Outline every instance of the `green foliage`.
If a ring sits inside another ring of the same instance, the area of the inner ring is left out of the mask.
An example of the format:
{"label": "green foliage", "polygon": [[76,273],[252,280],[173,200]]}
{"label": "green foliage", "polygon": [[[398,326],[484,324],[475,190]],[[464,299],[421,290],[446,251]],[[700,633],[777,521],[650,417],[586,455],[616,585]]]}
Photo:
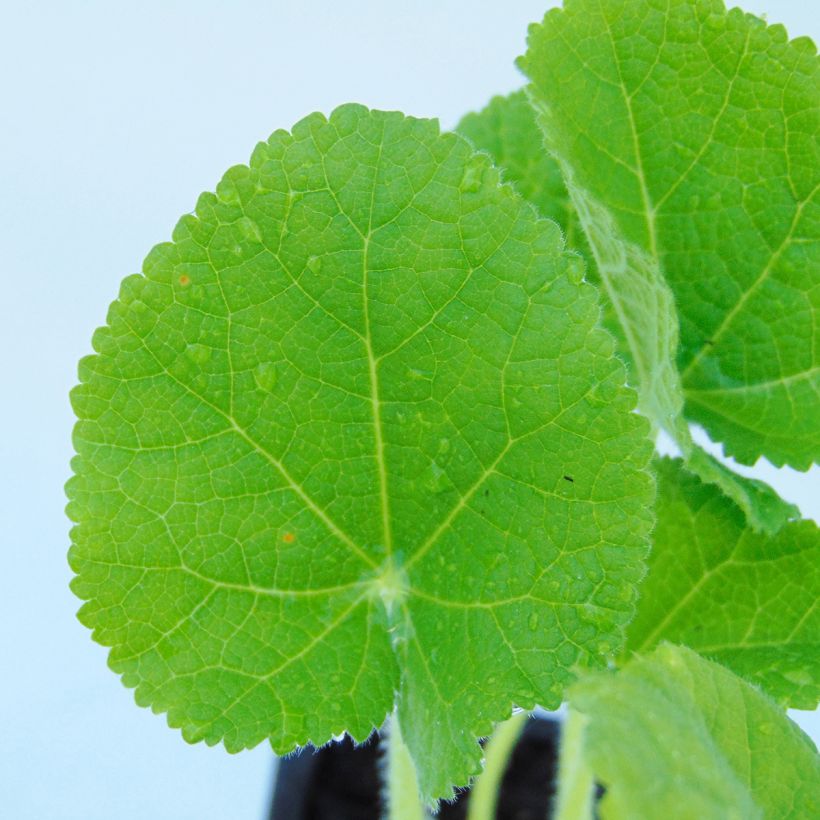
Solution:
{"label": "green foliage", "polygon": [[643,585],[637,616],[629,628],[627,649],[644,650],[663,640],[682,643],[719,662],[762,687],[777,700],[797,708],[814,709],[820,699],[820,565],[820,532],[812,521],[790,522],[772,537],[750,531],[740,510],[714,487],[706,485],[684,470],[679,460],[662,459],[658,463],[657,525],[654,531],[649,574]]}
{"label": "green foliage", "polygon": [[344,105],[327,120],[316,114],[258,146],[249,167],[235,167],[146,261],[143,275],[126,278],[72,396],[77,415],[75,477],[69,484],[76,594],[87,600],[79,616],[111,650],[110,663],[143,704],[164,711],[189,740],[220,741],[233,751],[269,738],[279,753],[347,731],[362,741],[396,704],[425,796],[443,796],[477,769],[481,755],[475,739],[517,706],[558,705],[572,666],[602,663],[619,645],[633,610],[650,528],[651,480],[643,470],[652,449],[608,335],[597,328],[596,292],[582,281],[555,225],[538,216],[465,141],[430,122]]}
{"label": "green foliage", "polygon": [[[496,97],[480,112],[467,114],[459,123],[456,130],[470,140],[476,148],[488,153],[501,170],[504,179],[514,185],[521,195],[533,204],[542,216],[552,219],[561,227],[568,247],[575,250],[583,257],[586,279],[598,285],[600,281],[592,252],[571,201],[558,163],[545,148],[543,135],[537,123],[535,113],[523,89],[504,97]],[[620,334],[620,326],[611,302],[607,300],[602,305],[604,326],[617,338]],[[628,346],[621,344],[618,352],[624,360],[630,361]]]}
{"label": "green foliage", "polygon": [[735,9],[727,13],[719,0],[567,0],[563,9],[548,12],[541,25],[531,28],[527,55],[519,63],[532,81],[531,94],[549,146],[560,165],[636,365],[644,412],[679,437],[683,399],[687,418],[702,424],[739,462],[752,463],[762,454],[774,463],[805,469],[820,458],[817,271],[820,264],[820,147],[816,138],[820,114],[820,74],[814,45],[805,38],[789,42],[784,30]]}
{"label": "green foliage", "polygon": [[716,663],[705,660],[687,648],[664,644],[648,656],[637,657],[618,672],[591,674],[569,689],[571,708],[587,718],[581,741],[581,754],[607,791],[599,809],[604,820],[665,817],[704,820],[738,820],[817,817],[820,812],[820,761],[810,740],[761,692]]}
{"label": "green foliage", "polygon": [[571,248],[577,248],[583,237],[580,227],[558,164],[543,147],[543,136],[536,121],[535,115],[524,90],[520,90],[505,97],[495,97],[481,112],[468,114],[459,123],[456,130],[470,140],[474,146],[488,153],[498,167],[502,169],[504,179],[514,184],[520,194],[533,204],[541,215],[557,222],[564,232],[566,244]]}
{"label": "green foliage", "polygon": [[[235,166],[123,284],[71,396],[76,415],[74,475],[67,487],[80,615],[140,703],[166,713],[187,739],[243,750],[268,738],[279,753],[345,732],[361,741],[394,713],[390,782],[396,815],[451,794],[481,768],[479,738],[518,707],[555,707],[570,693],[559,805],[562,820],[590,815],[593,776],[606,786],[602,817],[814,817],[820,815],[818,760],[810,743],[782,714],[784,705],[813,709],[820,698],[820,534],[766,484],[740,476],[693,443],[688,425],[698,423],[742,463],[761,457],[803,469],[820,459],[820,206],[820,78],[814,45],[714,0],[568,0],[532,28],[522,65],[532,84],[462,119],[457,134],[440,134],[437,123],[345,104],[326,119],[317,113],[258,145],[248,166]],[[475,809],[488,814],[513,733],[508,723],[488,749],[492,762]],[[683,458],[657,460],[657,521],[647,561],[652,519],[651,432],[670,432]]]}
{"label": "green foliage", "polygon": [[[587,264],[587,278],[594,282],[600,281],[594,259],[564,184],[559,165],[543,146],[534,111],[527,101],[523,90],[503,98],[495,98],[480,112],[467,115],[457,129],[470,139],[475,146],[489,153],[502,170],[503,175],[545,216],[556,220],[564,231],[568,244],[578,247]],[[762,482],[743,477],[723,465],[692,442],[689,432],[679,415],[680,407],[676,399],[669,414],[675,416],[674,435],[687,456],[687,466],[703,480],[716,485],[740,506],[752,528],[773,534],[788,520],[799,516],[798,510],[778,497],[774,491]],[[603,312],[604,324],[620,342],[619,354],[632,364],[632,377],[636,379],[635,362],[651,369],[640,341],[644,332],[651,333],[651,328],[641,327],[636,338],[635,359],[624,335],[616,306],[623,297],[623,287],[605,302]],[[656,288],[665,291],[664,283],[655,277],[653,286],[647,289],[644,281],[637,279],[633,283],[637,294],[651,295]],[[636,313],[640,322],[653,315],[651,309],[643,308]],[[673,327],[677,321],[676,315],[669,316],[670,305],[664,314]],[[671,383],[677,384],[677,376],[667,371]],[[665,415],[658,409],[655,415],[659,423]],[[670,400],[680,392],[676,386],[670,393]],[[639,371],[636,378],[640,386],[641,379]],[[607,234],[601,241],[610,241]],[[657,400],[649,398],[650,405]]]}
{"label": "green foliage", "polygon": [[781,499],[774,490],[762,481],[741,476],[707,453],[697,445],[691,444],[686,461],[686,467],[704,481],[717,487],[743,510],[749,527],[755,531],[761,531],[772,535],[776,533],[791,519],[799,518],[799,508]]}

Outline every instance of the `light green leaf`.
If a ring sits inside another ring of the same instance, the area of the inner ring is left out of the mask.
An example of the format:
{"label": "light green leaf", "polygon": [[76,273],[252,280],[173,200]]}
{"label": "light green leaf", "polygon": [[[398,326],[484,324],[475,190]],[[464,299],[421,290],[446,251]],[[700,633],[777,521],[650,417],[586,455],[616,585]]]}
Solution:
{"label": "light green leaf", "polygon": [[[576,158],[574,148],[591,140],[583,129],[579,135],[575,121],[557,123],[558,118],[575,115],[574,106],[580,107],[579,116],[585,116],[590,101],[553,99],[564,93],[561,87],[562,78],[553,75],[558,67],[549,61],[555,44],[547,40],[552,34],[549,24],[555,24],[558,9],[548,13],[541,28],[531,27],[528,54],[520,60],[520,65],[533,81],[529,91],[537,121],[544,134],[546,148],[557,162],[568,190],[572,205],[590,246],[611,307],[621,331],[618,335],[621,354],[632,363],[631,380],[638,385],[640,410],[658,427],[666,430],[677,440],[685,440],[689,433],[682,418],[683,397],[675,361],[678,341],[678,322],[672,293],[662,275],[656,256],[627,236],[607,207],[607,203],[578,172],[587,156]],[[539,77],[550,91],[543,90]]]}
{"label": "light green leaf", "polygon": [[[564,233],[567,247],[578,251],[583,258],[587,279],[596,284],[600,282],[593,255],[573,207],[558,164],[545,148],[543,135],[537,123],[534,110],[528,99],[526,92],[522,89],[504,97],[495,97],[479,112],[467,114],[455,129],[470,140],[475,147],[487,152],[502,171],[503,178],[512,184],[529,201],[533,204],[541,215],[557,222]],[[602,307],[605,327],[617,338],[623,332],[609,300],[604,300]],[[626,361],[630,361],[628,346],[622,345],[619,352]]]}
{"label": "light green leaf", "polygon": [[752,532],[745,524],[740,510],[714,487],[704,484],[684,469],[680,460],[662,459],[657,462],[659,491],[656,509],[658,519],[654,534],[649,573],[642,586],[637,615],[628,632],[628,649],[646,650],[662,639],[682,643],[715,660],[762,687],[779,702],[803,709],[815,709],[820,697],[820,532],[813,521],[788,522],[774,538]]}
{"label": "light green leaf", "polygon": [[86,601],[79,616],[111,650],[110,663],[143,704],[164,712],[185,737],[241,750],[268,738],[279,753],[347,731],[361,741],[396,704],[424,797],[444,796],[478,769],[480,752],[476,739],[517,705],[558,705],[572,665],[598,663],[620,646],[647,548],[652,487],[645,467],[652,449],[608,335],[596,326],[597,294],[580,279],[555,225],[537,215],[460,136],[439,133],[437,123],[350,106],[309,118],[257,147],[249,167],[235,166],[146,260],[143,275],[126,278],[71,397],[77,414],[75,476],[69,484],[75,592]]}
{"label": "light green leaf", "polygon": [[[469,138],[475,146],[489,153],[504,175],[544,216],[554,219],[564,230],[568,245],[581,248],[592,281],[599,281],[591,252],[572,206],[557,163],[544,147],[533,108],[522,90],[505,97],[495,97],[481,112],[467,114],[456,129]],[[670,426],[687,460],[687,467],[706,481],[716,485],[743,509],[752,528],[774,534],[789,518],[800,517],[797,508],[779,498],[775,491],[762,482],[740,476],[695,445],[684,422],[678,417]],[[631,362],[631,355],[613,305],[623,299],[623,288],[615,288],[610,299],[604,299],[604,324],[621,342],[620,355]],[[668,402],[669,412],[655,411],[655,421],[661,425],[668,414],[679,414],[682,400],[678,387],[669,387]],[[636,322],[646,321],[646,316],[665,319],[674,328],[678,317],[665,308],[659,313],[653,308],[644,306],[635,312]],[[634,282],[637,294],[646,292],[646,281],[639,279]],[[604,234],[596,241],[599,249],[612,238]],[[658,362],[671,360],[656,351]],[[670,384],[677,383],[673,373]],[[646,328],[639,328],[641,338]],[[659,287],[665,291],[666,287],[660,282]],[[655,366],[643,363],[650,370]],[[593,224],[592,235],[597,235]]]}
{"label": "light green leaf", "polygon": [[582,741],[586,759],[606,791],[599,808],[603,819],[674,818],[697,820],[738,820],[817,817],[820,813],[820,760],[812,743],[772,700],[726,669],[686,648],[665,644],[648,656],[639,656],[617,673],[592,673],[570,689],[571,708],[587,718]]}
{"label": "light green leaf", "polygon": [[[727,13],[721,0],[567,0],[563,10],[552,10],[530,31],[529,50],[520,63],[532,81],[531,92],[550,150],[556,155],[609,293],[618,312],[640,377],[642,408],[674,435],[683,385],[688,419],[701,423],[739,462],[752,463],[762,454],[775,464],[805,469],[820,458],[820,336],[817,332],[820,276],[820,171],[818,59],[813,44],[804,38],[788,42],[785,31],[735,9]],[[672,288],[680,321],[680,350],[677,343]]]}
{"label": "light green leaf", "polygon": [[800,518],[800,511],[795,505],[785,501],[768,485],[760,480],[741,476],[709,454],[697,445],[691,442],[686,463],[686,468],[697,475],[702,481],[716,486],[742,509],[746,517],[747,524],[755,531],[761,531],[771,535],[775,535],[788,520]]}
{"label": "light green leaf", "polygon": [[584,241],[558,164],[543,147],[543,135],[536,121],[534,110],[528,100],[526,91],[522,89],[504,97],[494,97],[482,111],[465,115],[456,128],[457,132],[468,138],[475,147],[488,153],[502,170],[503,179],[512,183],[523,196],[533,204],[541,215],[558,223],[564,232],[567,247],[577,248],[577,241]]}

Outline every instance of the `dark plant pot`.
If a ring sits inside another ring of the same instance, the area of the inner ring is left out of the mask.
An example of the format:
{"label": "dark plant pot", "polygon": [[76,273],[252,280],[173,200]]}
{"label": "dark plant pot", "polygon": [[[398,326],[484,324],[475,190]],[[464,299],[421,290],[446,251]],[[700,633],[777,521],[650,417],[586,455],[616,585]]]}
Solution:
{"label": "dark plant pot", "polygon": [[[381,820],[383,809],[379,771],[378,739],[374,736],[366,743],[357,747],[347,738],[314,751],[308,749],[279,762],[269,820]],[[556,785],[560,727],[560,721],[547,717],[536,717],[527,721],[513,752],[501,783],[497,816],[498,820],[542,820],[549,817]],[[461,820],[465,818],[470,797],[470,790],[461,790],[454,802],[442,804],[437,817],[443,820]]]}

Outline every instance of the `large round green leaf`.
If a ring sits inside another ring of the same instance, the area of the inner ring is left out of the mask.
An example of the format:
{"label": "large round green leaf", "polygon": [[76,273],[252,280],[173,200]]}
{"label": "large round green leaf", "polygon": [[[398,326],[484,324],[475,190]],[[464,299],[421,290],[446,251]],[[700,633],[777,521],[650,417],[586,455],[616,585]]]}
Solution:
{"label": "large round green leaf", "polygon": [[111,650],[110,663],[141,702],[163,712],[187,737],[239,750],[269,738],[279,753],[345,731],[362,740],[395,705],[426,797],[443,796],[477,769],[481,753],[475,740],[512,706],[557,705],[573,664],[603,662],[618,646],[631,615],[650,525],[651,482],[644,470],[651,448],[609,336],[597,327],[598,304],[575,256],[565,253],[558,227],[538,216],[460,136],[439,133],[437,123],[351,106],[308,118],[256,147],[249,167],[235,167],[146,259],[143,274],[126,278],[71,397],[77,414],[75,476],[69,483],[76,593],[86,601],[79,616]]}

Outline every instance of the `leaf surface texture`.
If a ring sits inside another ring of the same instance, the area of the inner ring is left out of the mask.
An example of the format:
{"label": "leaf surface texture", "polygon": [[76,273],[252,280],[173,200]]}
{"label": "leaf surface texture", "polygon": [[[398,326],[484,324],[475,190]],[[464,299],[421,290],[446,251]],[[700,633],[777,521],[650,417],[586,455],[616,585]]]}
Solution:
{"label": "leaf surface texture", "polygon": [[820,759],[810,739],[764,694],[725,668],[685,648],[665,643],[648,656],[638,656],[618,673],[594,673],[570,688],[571,707],[586,717],[582,752],[606,791],[599,808],[603,820],[625,820],[640,817],[668,817],[707,820],[739,820],[816,817],[820,808]]}
{"label": "leaf surface texture", "polygon": [[71,397],[77,414],[75,475],[68,486],[73,529],[74,591],[86,601],[80,614],[140,702],[162,712],[186,737],[239,750],[269,738],[278,753],[346,731],[362,741],[397,703],[403,734],[428,799],[448,794],[479,768],[478,737],[518,706],[557,706],[574,664],[599,663],[618,648],[634,609],[634,587],[644,573],[653,485],[645,469],[652,448],[608,334],[599,328],[596,290],[583,281],[554,224],[539,217],[460,136],[439,133],[437,123],[351,106],[308,118],[257,146],[249,166],[237,166],[178,223],[173,239],[150,252],[142,274],[126,278]]}
{"label": "leaf surface texture", "polygon": [[684,644],[719,662],[763,688],[779,702],[801,709],[815,709],[820,698],[820,534],[814,521],[787,522],[774,537],[751,531],[738,507],[716,489],[687,472],[679,459],[658,460],[657,524],[655,528],[648,576],[642,584],[638,611],[628,633],[628,650],[649,649],[662,639]]}
{"label": "leaf surface texture", "polygon": [[541,25],[531,28],[528,51],[520,64],[532,81],[530,89],[548,145],[560,164],[574,204],[621,322],[639,377],[643,408],[658,424],[678,436],[681,408],[741,463],[752,463],[762,454],[775,464],[805,469],[820,457],[820,335],[817,330],[820,295],[820,87],[816,49],[807,38],[788,41],[785,30],[736,9],[727,12],[721,0],[567,0],[563,9],[548,11]]}
{"label": "leaf surface texture", "polygon": [[[560,166],[544,145],[533,108],[523,90],[504,97],[495,97],[482,111],[465,115],[457,129],[471,140],[475,146],[489,153],[504,175],[543,215],[556,221],[564,232],[568,246],[579,248],[586,264],[588,278],[595,283],[601,282],[594,259],[562,178]],[[677,399],[671,402],[669,413],[656,413],[655,422],[660,423],[674,415],[673,432],[686,458],[687,468],[707,482],[715,485],[740,506],[753,530],[775,534],[789,519],[799,518],[799,509],[779,498],[775,491],[763,482],[741,476],[707,453],[693,442],[684,419],[679,416],[681,406]],[[629,362],[632,380],[640,382],[630,347],[623,332],[615,306],[624,296],[617,288],[611,299],[605,296],[603,308],[604,324],[620,342],[619,354]],[[677,327],[677,316],[666,309],[660,314],[645,305],[638,311],[644,311],[642,321],[663,315],[673,329]],[[638,293],[647,293],[646,282],[635,280]],[[658,280],[647,289],[650,294],[656,284],[662,291],[666,286]],[[637,339],[647,333],[652,339],[652,331],[643,326]],[[677,377],[667,370],[671,385],[677,385]],[[670,396],[680,396],[679,386],[672,386]],[[654,368],[644,359],[643,367]],[[646,411],[652,413],[652,400]],[[642,354],[639,349],[636,354],[640,361]]]}

